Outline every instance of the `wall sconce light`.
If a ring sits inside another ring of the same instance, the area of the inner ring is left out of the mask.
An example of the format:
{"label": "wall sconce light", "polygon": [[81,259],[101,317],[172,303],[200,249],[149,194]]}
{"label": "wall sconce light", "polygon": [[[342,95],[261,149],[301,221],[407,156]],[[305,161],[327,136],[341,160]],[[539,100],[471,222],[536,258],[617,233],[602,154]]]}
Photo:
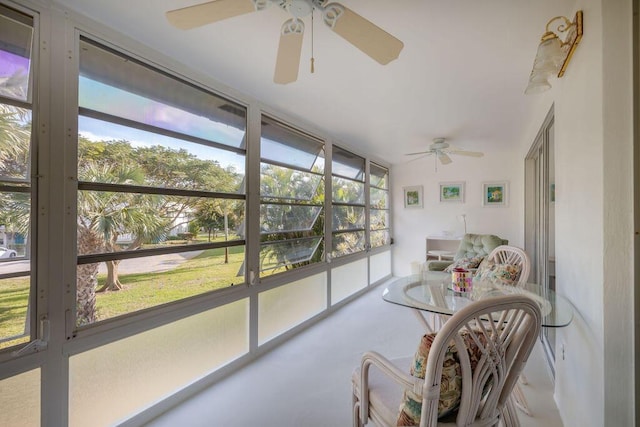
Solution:
{"label": "wall sconce light", "polygon": [[549,81],[550,76],[557,75],[558,79],[563,76],[574,52],[583,35],[583,11],[577,11],[573,22],[563,16],[554,17],[546,24],[546,30],[541,39],[534,62],[528,85],[525,90],[525,94],[539,93],[547,90],[551,88]]}

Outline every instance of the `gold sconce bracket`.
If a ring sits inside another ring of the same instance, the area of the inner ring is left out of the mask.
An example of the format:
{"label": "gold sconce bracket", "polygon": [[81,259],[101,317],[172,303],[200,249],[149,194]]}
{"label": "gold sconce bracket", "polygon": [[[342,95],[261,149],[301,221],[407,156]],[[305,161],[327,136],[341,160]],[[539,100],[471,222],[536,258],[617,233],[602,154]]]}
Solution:
{"label": "gold sconce bracket", "polygon": [[[557,31],[567,33],[565,40],[562,44],[563,49],[567,49],[567,55],[565,60],[562,65],[558,74],[558,78],[563,76],[575,50],[581,40],[583,33],[583,11],[577,11],[573,22],[570,22],[566,17],[561,17],[565,22],[561,26],[557,27]],[[555,18],[547,24],[547,31],[549,25],[557,18]]]}

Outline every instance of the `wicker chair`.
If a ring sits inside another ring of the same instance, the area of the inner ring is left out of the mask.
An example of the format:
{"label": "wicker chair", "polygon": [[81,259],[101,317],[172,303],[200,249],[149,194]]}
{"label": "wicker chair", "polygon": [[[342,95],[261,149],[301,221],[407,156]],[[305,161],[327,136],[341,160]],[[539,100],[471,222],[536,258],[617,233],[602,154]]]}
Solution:
{"label": "wicker chair", "polygon": [[514,286],[521,287],[526,284],[529,277],[531,266],[530,258],[526,252],[520,248],[514,246],[502,245],[495,248],[485,259],[488,262],[492,262],[496,264],[503,265],[509,264],[519,267],[520,271],[518,278],[514,282]]}
{"label": "wicker chair", "polygon": [[[523,295],[508,295],[475,302],[455,313],[435,336],[430,348],[425,365],[415,362],[414,366],[424,366],[424,379],[408,374],[407,369],[413,363],[411,358],[389,360],[374,351],[363,354],[361,364],[352,377],[353,389],[353,426],[360,427],[372,421],[379,427],[396,425],[401,405],[409,392],[417,400],[421,410],[418,426],[461,425],[495,426],[502,421],[505,426],[518,426],[518,421],[511,393],[537,339],[541,325],[541,312],[537,303]],[[457,375],[461,375],[459,405],[448,421],[454,424],[442,423],[438,416],[445,355],[451,353],[453,342],[456,348],[468,351],[457,351],[460,368]]]}
{"label": "wicker chair", "polygon": [[[501,245],[494,249],[485,259],[494,263],[503,265],[508,264],[518,266],[520,269],[519,277],[514,281],[514,285],[518,287],[522,287],[526,284],[529,277],[531,266],[530,258],[526,252],[520,248],[506,245]],[[520,385],[520,383],[526,385],[528,381],[525,375],[521,374],[519,378],[519,383],[514,387],[513,394],[516,406],[528,416],[532,416],[532,413],[523,391]]]}

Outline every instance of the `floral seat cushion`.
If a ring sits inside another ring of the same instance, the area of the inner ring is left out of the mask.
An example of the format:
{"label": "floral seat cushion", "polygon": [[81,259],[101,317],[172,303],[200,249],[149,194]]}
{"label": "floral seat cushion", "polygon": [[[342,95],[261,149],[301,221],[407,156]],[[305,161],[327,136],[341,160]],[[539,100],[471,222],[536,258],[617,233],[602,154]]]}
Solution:
{"label": "floral seat cushion", "polygon": [[[452,341],[447,348],[443,362],[438,409],[438,418],[444,418],[455,412],[458,408],[460,403],[462,386],[462,379],[461,368],[455,343]],[[421,414],[421,398],[411,391],[407,390],[404,394],[400,408],[400,412],[397,422],[397,426],[412,426],[419,425]],[[417,378],[424,379],[429,352],[436,335],[434,332],[423,336],[416,352],[410,368],[411,375]],[[460,332],[469,356],[472,370],[474,370],[483,354],[469,333]],[[480,335],[481,339],[485,337]]]}

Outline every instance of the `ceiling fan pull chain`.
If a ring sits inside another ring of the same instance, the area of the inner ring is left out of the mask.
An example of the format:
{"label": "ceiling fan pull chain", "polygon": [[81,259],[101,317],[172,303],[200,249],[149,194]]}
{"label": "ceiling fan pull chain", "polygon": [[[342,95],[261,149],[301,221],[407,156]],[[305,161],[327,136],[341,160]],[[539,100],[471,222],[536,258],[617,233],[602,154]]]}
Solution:
{"label": "ceiling fan pull chain", "polygon": [[311,14],[311,71],[312,75],[315,71],[314,64],[314,12],[315,8],[313,8]]}

